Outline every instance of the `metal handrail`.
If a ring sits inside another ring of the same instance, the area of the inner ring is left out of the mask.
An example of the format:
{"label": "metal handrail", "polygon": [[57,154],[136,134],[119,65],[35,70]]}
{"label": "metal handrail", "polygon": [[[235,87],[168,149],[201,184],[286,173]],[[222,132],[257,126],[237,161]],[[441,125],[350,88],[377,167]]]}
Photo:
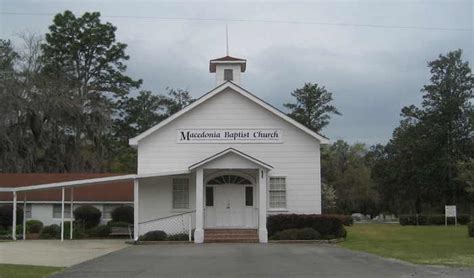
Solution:
{"label": "metal handrail", "polygon": [[169,218],[171,218],[183,215],[193,213],[197,211],[194,210],[192,211],[190,211],[182,213],[176,214],[169,216],[167,216],[155,219],[145,221],[137,223],[139,224],[143,224],[147,223],[161,220]]}

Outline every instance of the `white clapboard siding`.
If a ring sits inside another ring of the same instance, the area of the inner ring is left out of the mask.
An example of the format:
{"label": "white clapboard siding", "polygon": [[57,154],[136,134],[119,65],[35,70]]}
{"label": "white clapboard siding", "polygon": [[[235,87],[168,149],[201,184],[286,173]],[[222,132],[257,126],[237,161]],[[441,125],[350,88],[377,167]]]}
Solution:
{"label": "white clapboard siding", "polygon": [[[258,159],[274,167],[270,172],[269,176],[285,176],[287,180],[287,206],[288,212],[301,213],[321,213],[320,176],[320,145],[316,139],[249,100],[231,89],[228,88],[140,141],[138,145],[138,173],[141,174],[168,171],[185,170],[191,165],[230,147],[234,148]],[[252,143],[242,144],[215,143],[211,144],[189,144],[177,143],[177,130],[187,128],[273,128],[280,129],[283,135],[282,143],[272,144],[256,144]],[[161,196],[159,202],[171,202],[171,189],[167,192],[159,192]]]}

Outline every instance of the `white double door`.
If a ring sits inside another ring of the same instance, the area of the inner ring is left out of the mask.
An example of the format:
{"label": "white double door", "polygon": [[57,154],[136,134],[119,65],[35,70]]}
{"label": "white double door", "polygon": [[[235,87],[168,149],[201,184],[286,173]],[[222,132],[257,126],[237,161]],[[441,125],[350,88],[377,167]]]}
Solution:
{"label": "white double door", "polygon": [[[252,228],[256,227],[256,214],[257,210],[252,202],[255,200],[254,196],[251,197],[252,203],[247,203],[246,205],[246,187],[242,185],[228,184],[223,185],[217,185],[213,187],[214,197],[214,201],[213,206],[206,206],[205,221],[206,227],[211,228]],[[247,192],[249,194],[254,194],[253,186],[251,192],[252,193]]]}

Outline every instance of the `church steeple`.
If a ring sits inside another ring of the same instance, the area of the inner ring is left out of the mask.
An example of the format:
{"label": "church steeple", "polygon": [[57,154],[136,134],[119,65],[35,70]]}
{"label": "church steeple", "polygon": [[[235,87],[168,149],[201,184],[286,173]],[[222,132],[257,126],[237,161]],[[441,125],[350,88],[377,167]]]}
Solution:
{"label": "church steeple", "polygon": [[227,81],[231,81],[239,85],[241,80],[240,74],[246,70],[246,60],[229,56],[225,56],[217,59],[210,60],[210,64],[209,68],[210,72],[216,74],[216,86],[217,86]]}
{"label": "church steeple", "polygon": [[240,85],[240,73],[245,72],[246,66],[246,60],[238,58],[232,57],[229,54],[229,50],[228,29],[226,24],[226,56],[220,58],[214,59],[210,61],[210,72],[216,74],[216,86],[217,86],[227,81],[231,81],[235,83]]}

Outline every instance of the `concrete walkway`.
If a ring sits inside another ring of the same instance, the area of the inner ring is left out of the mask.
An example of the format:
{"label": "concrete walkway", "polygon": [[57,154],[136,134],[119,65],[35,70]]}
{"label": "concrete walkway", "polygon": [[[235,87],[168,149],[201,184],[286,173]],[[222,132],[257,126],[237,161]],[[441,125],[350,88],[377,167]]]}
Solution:
{"label": "concrete walkway", "polygon": [[110,254],[72,267],[52,277],[224,277],[365,277],[389,278],[394,277],[463,277],[470,278],[474,277],[474,269],[420,266],[389,259],[361,252],[355,252],[333,245],[309,244],[203,244],[199,245],[191,244],[160,244],[133,246]]}
{"label": "concrete walkway", "polygon": [[90,260],[109,253],[130,246],[125,244],[125,240],[102,240],[66,240],[62,242],[58,240],[35,240],[0,242],[0,264],[13,264],[36,265],[49,266],[68,267],[85,261]]}

